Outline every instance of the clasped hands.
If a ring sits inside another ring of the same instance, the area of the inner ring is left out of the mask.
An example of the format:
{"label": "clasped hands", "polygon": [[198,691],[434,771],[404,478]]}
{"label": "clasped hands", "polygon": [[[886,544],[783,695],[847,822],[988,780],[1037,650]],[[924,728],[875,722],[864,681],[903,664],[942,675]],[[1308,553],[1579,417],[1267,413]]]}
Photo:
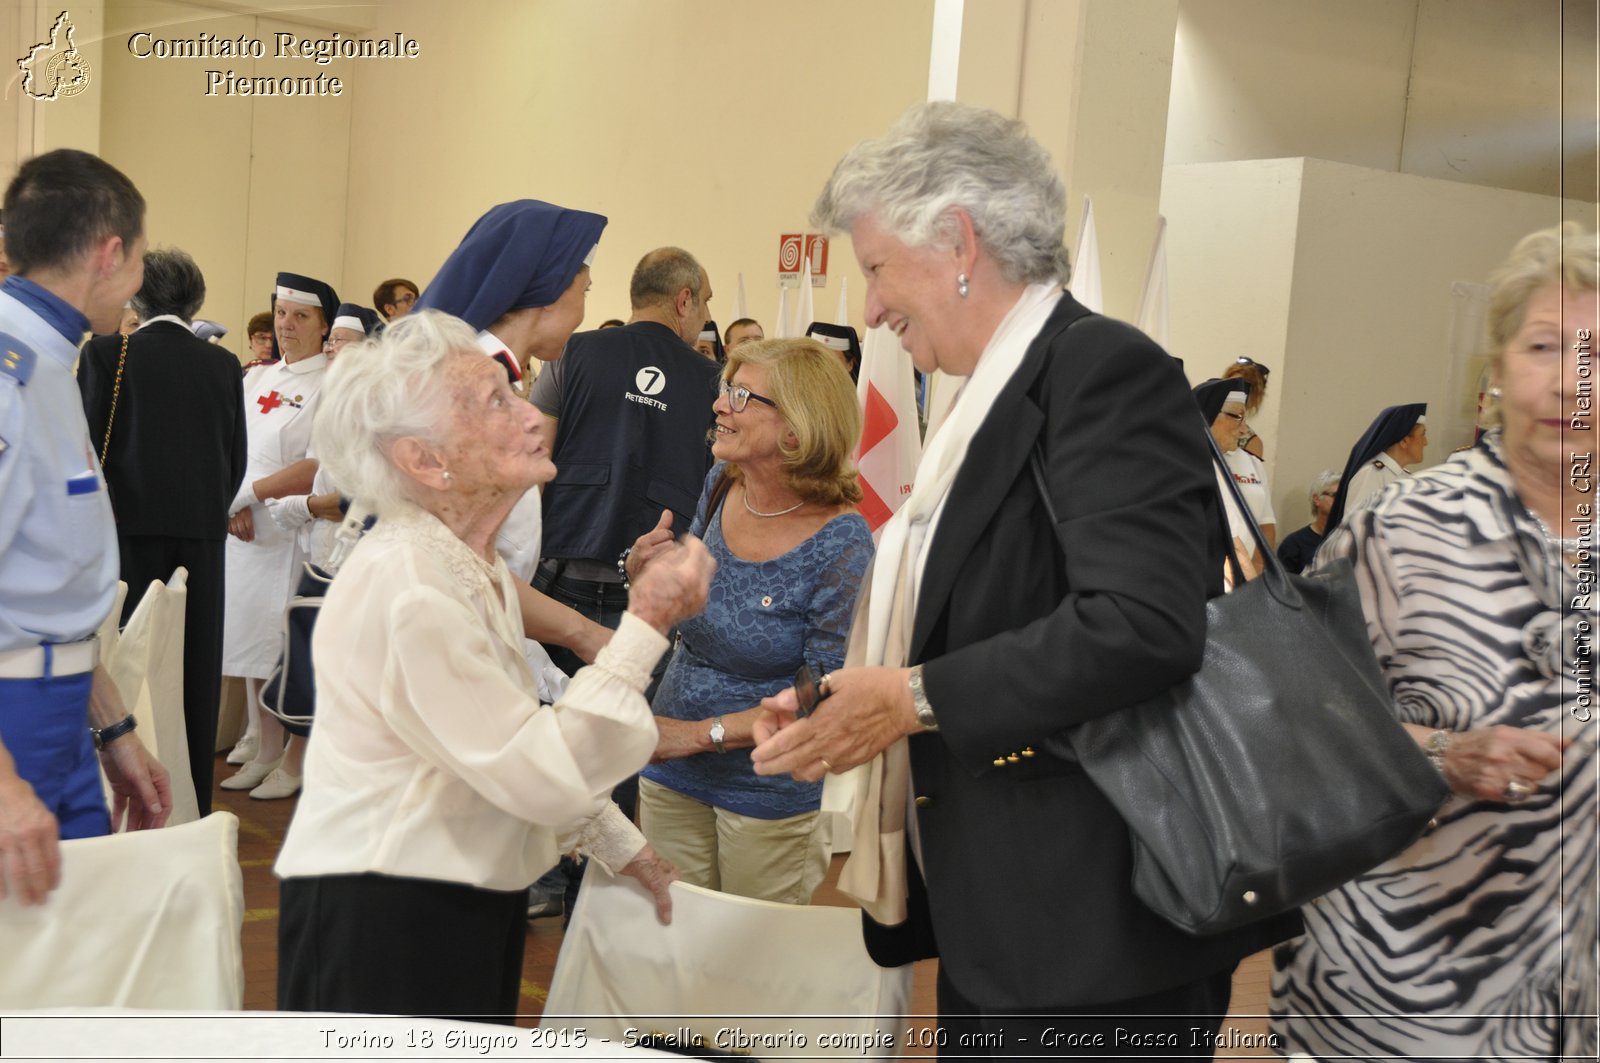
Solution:
{"label": "clasped hands", "polygon": [[763,700],[754,731],[757,744],[751,755],[757,775],[789,774],[802,781],[817,781],[830,772],[841,773],[869,761],[898,739],[921,731],[909,688],[909,668],[859,667],[837,671],[826,677],[829,694],[809,716],[799,717],[799,701],[793,687]]}

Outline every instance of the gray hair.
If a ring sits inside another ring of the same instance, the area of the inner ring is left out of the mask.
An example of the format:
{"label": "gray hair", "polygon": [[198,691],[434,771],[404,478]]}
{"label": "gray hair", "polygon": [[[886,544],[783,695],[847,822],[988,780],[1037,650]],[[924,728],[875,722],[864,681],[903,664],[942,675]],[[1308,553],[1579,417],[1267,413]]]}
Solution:
{"label": "gray hair", "polygon": [[437,311],[427,310],[410,313],[387,327],[380,336],[346,346],[329,369],[318,399],[313,429],[313,445],[341,492],[370,505],[382,515],[414,497],[411,480],[392,463],[390,452],[395,441],[412,436],[434,444],[442,442],[451,410],[451,390],[444,381],[448,360],[455,351],[481,355],[474,330],[461,320]]}
{"label": "gray hair", "polygon": [[1595,232],[1586,232],[1577,222],[1567,221],[1560,225],[1534,232],[1519,241],[1508,258],[1489,278],[1490,291],[1487,315],[1487,331],[1493,360],[1498,363],[1506,346],[1522,326],[1528,302],[1538,291],[1556,284],[1570,292],[1600,289],[1600,245]]}
{"label": "gray hair", "polygon": [[1324,469],[1312,479],[1309,493],[1313,508],[1315,507],[1315,500],[1318,495],[1330,492],[1338,485],[1341,479],[1341,471],[1333,469]]}
{"label": "gray hair", "polygon": [[151,250],[144,255],[144,273],[141,287],[133,296],[130,303],[142,322],[161,315],[174,315],[187,322],[192,320],[204,302],[206,291],[203,275],[192,257],[180,248]]}
{"label": "gray hair", "polygon": [[850,230],[864,215],[873,214],[884,228],[908,246],[953,246],[956,233],[952,211],[958,208],[970,215],[979,244],[997,263],[1006,279],[1014,283],[1065,281],[1071,273],[1065,246],[1065,185],[1042,146],[1029,135],[1024,124],[988,110],[942,100],[913,106],[884,137],[859,143],[840,160],[813,207],[811,224],[827,232]]}
{"label": "gray hair", "polygon": [[630,303],[633,310],[664,304],[674,304],[679,293],[686,288],[693,292],[697,303],[705,286],[706,272],[691,254],[678,247],[663,247],[648,252],[637,264],[630,280]]}

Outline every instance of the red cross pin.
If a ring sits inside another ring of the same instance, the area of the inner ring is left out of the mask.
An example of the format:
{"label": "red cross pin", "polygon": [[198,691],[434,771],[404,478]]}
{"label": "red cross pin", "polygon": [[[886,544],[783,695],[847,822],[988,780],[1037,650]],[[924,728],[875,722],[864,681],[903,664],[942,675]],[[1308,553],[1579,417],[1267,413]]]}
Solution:
{"label": "red cross pin", "polygon": [[265,396],[260,397],[256,400],[260,406],[263,413],[270,412],[280,406],[282,402],[278,392],[275,390]]}

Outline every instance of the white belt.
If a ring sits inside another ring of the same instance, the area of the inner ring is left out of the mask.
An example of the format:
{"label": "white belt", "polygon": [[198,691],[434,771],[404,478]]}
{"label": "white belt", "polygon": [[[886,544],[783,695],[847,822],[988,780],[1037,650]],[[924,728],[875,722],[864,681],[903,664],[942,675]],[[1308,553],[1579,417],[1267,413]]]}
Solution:
{"label": "white belt", "polygon": [[[68,676],[92,671],[98,663],[98,637],[92,637],[78,642],[62,644],[52,644],[49,648],[52,657],[50,676]],[[45,677],[46,649],[43,645],[29,648],[0,652],[0,679],[32,679]]]}

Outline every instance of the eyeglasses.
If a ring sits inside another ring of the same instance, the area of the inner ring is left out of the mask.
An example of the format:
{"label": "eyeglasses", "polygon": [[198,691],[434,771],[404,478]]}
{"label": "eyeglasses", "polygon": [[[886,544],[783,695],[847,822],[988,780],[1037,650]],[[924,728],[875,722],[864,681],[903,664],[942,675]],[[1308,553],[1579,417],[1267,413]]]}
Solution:
{"label": "eyeglasses", "polygon": [[409,306],[414,304],[419,296],[408,291],[403,293],[396,293],[392,303],[397,306]]}
{"label": "eyeglasses", "polygon": [[719,394],[727,399],[730,409],[736,413],[744,412],[750,399],[754,399],[775,409],[779,409],[777,403],[771,399],[756,393],[741,385],[730,386],[728,382],[724,381],[720,384]]}
{"label": "eyeglasses", "polygon": [[1264,379],[1270,374],[1271,370],[1267,367],[1246,356],[1237,357],[1235,364],[1240,366],[1253,367],[1259,370]]}

